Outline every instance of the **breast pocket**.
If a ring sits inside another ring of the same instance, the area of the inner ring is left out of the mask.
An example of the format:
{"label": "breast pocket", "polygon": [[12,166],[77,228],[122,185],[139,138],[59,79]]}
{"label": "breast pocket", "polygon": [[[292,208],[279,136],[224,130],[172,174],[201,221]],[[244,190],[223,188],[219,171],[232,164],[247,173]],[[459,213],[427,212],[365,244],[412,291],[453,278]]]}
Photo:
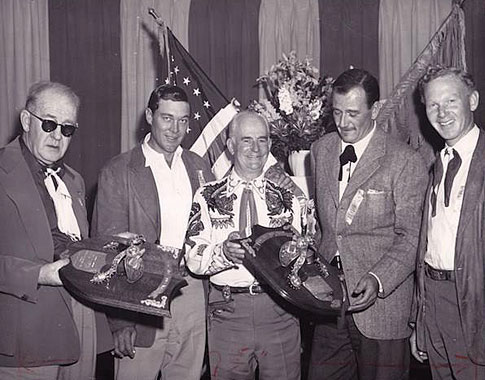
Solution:
{"label": "breast pocket", "polygon": [[373,227],[379,226],[386,226],[394,224],[394,203],[391,191],[385,190],[369,189],[365,192],[364,201],[366,212],[368,219],[366,223]]}

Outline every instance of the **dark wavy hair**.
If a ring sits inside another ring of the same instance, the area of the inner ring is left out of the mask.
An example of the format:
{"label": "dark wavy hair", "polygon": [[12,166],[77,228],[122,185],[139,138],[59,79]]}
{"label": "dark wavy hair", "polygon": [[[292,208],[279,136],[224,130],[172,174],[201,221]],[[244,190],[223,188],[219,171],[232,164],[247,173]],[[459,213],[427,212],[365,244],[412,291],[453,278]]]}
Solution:
{"label": "dark wavy hair", "polygon": [[376,78],[368,72],[366,70],[353,68],[345,71],[339,75],[332,85],[333,93],[345,94],[355,87],[362,87],[365,92],[368,108],[370,109],[374,103],[379,100],[380,94],[379,84]]}
{"label": "dark wavy hair", "polygon": [[148,109],[149,107],[153,113],[158,109],[160,100],[169,100],[176,101],[185,102],[189,103],[187,95],[185,91],[181,88],[177,86],[164,84],[156,87],[151,94],[148,103]]}

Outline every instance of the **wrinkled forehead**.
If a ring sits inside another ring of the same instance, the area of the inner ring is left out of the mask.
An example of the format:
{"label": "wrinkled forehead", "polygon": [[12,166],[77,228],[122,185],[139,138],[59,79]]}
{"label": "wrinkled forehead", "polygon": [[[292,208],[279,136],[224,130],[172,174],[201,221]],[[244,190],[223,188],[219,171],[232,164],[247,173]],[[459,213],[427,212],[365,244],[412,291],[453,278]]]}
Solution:
{"label": "wrinkled forehead", "polygon": [[74,98],[68,94],[63,92],[49,89],[38,94],[33,103],[34,111],[40,114],[41,117],[50,117],[54,118],[59,122],[64,122],[68,121],[72,123],[77,122],[78,110],[78,104]]}
{"label": "wrinkled forehead", "polygon": [[259,115],[251,113],[247,113],[245,114],[237,115],[235,120],[231,123],[229,132],[231,137],[238,137],[240,138],[252,136],[262,137],[269,136],[269,126],[265,119]]}

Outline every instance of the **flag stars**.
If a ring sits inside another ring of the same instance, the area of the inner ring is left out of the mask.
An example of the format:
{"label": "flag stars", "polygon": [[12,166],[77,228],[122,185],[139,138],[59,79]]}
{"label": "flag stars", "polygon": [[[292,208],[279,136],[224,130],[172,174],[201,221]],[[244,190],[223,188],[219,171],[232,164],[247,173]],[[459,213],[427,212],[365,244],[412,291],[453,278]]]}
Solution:
{"label": "flag stars", "polygon": [[174,70],[175,74],[179,74],[178,73],[180,70],[178,66],[175,66]]}
{"label": "flag stars", "polygon": [[209,101],[205,100],[203,103],[203,106],[208,109],[210,106],[210,105]]}
{"label": "flag stars", "polygon": [[166,85],[170,84],[170,77],[167,77],[164,82],[166,83],[164,84],[168,84]]}
{"label": "flag stars", "polygon": [[174,62],[175,60],[172,54],[171,58],[171,62]]}
{"label": "flag stars", "polygon": [[188,86],[189,85],[191,81],[190,81],[189,77],[185,77],[183,80],[184,85]]}
{"label": "flag stars", "polygon": [[194,118],[195,120],[199,120],[201,117],[201,116],[199,112],[195,112],[197,113],[194,113]]}
{"label": "flag stars", "polygon": [[187,127],[186,132],[188,135],[191,131],[191,128],[189,127]]}
{"label": "flag stars", "polygon": [[198,96],[202,93],[200,92],[199,88],[197,88],[193,90],[193,95]]}

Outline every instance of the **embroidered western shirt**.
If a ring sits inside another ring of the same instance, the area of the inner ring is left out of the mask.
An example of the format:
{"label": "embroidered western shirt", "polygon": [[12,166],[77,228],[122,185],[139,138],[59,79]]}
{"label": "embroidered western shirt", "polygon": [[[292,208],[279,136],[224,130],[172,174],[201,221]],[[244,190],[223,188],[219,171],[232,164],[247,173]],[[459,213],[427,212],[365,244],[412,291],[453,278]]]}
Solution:
{"label": "embroidered western shirt", "polygon": [[255,279],[243,265],[235,266],[233,262],[226,258],[222,250],[223,243],[228,237],[231,232],[240,232],[239,220],[242,192],[248,184],[252,188],[256,207],[258,224],[267,227],[279,227],[289,222],[299,231],[301,230],[301,209],[299,201],[291,191],[282,188],[261,176],[247,183],[232,170],[230,174],[222,180],[211,182],[201,187],[195,194],[190,218],[186,241],[187,253],[187,265],[193,273],[211,276],[211,282],[218,285],[225,285],[246,287],[254,283]]}

